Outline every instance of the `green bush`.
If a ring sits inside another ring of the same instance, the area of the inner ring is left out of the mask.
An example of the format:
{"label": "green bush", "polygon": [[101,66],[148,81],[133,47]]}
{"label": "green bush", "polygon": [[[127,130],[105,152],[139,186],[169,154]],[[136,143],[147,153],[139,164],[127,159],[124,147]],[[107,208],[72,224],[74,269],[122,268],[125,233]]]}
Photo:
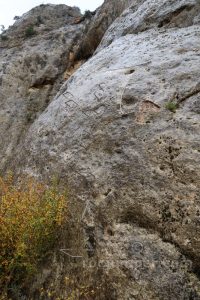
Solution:
{"label": "green bush", "polygon": [[166,103],[166,106],[165,104],[166,109],[170,110],[171,112],[175,113],[177,108],[178,108],[178,104],[172,101],[168,101],[170,102]]}
{"label": "green bush", "polygon": [[86,10],[84,13],[83,17],[86,18],[90,19],[92,16],[92,12],[90,10]]}
{"label": "green bush", "polygon": [[25,31],[25,37],[28,38],[34,36],[36,33],[36,31],[35,31],[33,26],[29,26]]}
{"label": "green bush", "polygon": [[8,40],[8,36],[6,35],[2,35],[0,36],[2,41],[7,41]]}
{"label": "green bush", "polygon": [[35,25],[38,26],[44,23],[43,22],[43,21],[40,15],[36,17],[38,18],[37,19]]}
{"label": "green bush", "polygon": [[20,18],[20,16],[16,16],[12,19],[15,20],[19,20]]}

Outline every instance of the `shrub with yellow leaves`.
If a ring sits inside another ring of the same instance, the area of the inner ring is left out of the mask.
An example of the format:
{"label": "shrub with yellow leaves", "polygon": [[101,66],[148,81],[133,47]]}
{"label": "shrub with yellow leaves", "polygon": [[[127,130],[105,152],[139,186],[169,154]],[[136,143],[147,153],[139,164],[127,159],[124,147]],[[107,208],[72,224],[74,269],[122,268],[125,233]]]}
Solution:
{"label": "shrub with yellow leaves", "polygon": [[67,197],[65,192],[60,193],[56,184],[48,186],[39,182],[32,178],[23,178],[15,185],[13,179],[10,175],[4,179],[0,177],[0,290],[4,291],[11,283],[20,284],[32,276],[37,269],[37,267],[41,261],[53,247],[58,237],[58,233],[65,221],[67,210]]}

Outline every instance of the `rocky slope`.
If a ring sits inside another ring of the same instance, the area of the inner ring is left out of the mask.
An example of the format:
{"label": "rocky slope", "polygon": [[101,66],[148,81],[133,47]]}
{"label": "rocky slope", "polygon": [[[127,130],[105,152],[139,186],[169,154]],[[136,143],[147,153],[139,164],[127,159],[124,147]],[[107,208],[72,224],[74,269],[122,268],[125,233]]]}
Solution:
{"label": "rocky slope", "polygon": [[[51,31],[46,33],[42,24],[38,28],[38,35],[26,40],[19,37],[20,45],[15,46],[13,40],[24,28],[25,17],[17,22],[8,33],[9,40],[1,42],[1,96],[0,101],[1,167],[3,171],[11,169],[44,178],[57,174],[74,192],[74,201],[80,201],[85,208],[82,217],[86,235],[88,240],[87,246],[93,249],[92,255],[87,258],[87,263],[97,260],[101,262],[103,276],[110,279],[110,295],[101,293],[101,299],[181,299],[200,299],[200,130],[200,4],[198,0],[167,0],[119,1],[107,0],[99,10],[89,19],[82,18],[78,10],[63,6],[61,10],[68,16],[67,20],[61,15]],[[53,9],[59,14],[61,7],[45,6],[43,12]],[[60,87],[66,69],[70,78]],[[31,19],[39,7],[26,16]],[[78,63],[79,69],[74,73],[73,67]],[[80,66],[84,59],[88,61]],[[95,51],[93,58],[88,58]]]}
{"label": "rocky slope", "polygon": [[[21,17],[1,36],[0,43],[0,82],[1,88],[0,93],[0,133],[1,139],[0,158],[1,162],[0,169],[5,170],[8,166],[8,162],[13,159],[13,154],[20,141],[23,141],[24,134],[34,121],[52,100],[62,85],[77,68],[83,63],[85,59],[92,55],[107,28],[112,22],[122,11],[125,6],[125,1],[123,7],[118,0],[119,5],[115,5],[115,14],[113,14],[113,3],[106,3],[99,11],[82,16],[78,8],[74,8],[64,5],[41,5],[33,9]],[[109,14],[104,13],[109,10]]]}

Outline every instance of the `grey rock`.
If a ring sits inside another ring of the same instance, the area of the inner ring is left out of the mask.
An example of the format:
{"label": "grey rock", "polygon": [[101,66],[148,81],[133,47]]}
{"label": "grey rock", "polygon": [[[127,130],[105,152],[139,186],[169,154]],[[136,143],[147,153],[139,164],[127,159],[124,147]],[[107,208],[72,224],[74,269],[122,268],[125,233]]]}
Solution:
{"label": "grey rock", "polygon": [[[102,295],[102,299],[181,299],[200,299],[199,269],[200,265],[200,143],[200,105],[200,44],[199,1],[192,0],[174,1],[145,1],[116,2],[124,4],[121,14],[108,29],[96,53],[72,75],[60,89],[55,88],[58,92],[54,98],[34,119],[30,126],[26,128],[21,139],[13,151],[6,143],[1,155],[6,162],[6,168],[44,178],[57,174],[61,178],[74,190],[77,198],[81,199],[87,209],[84,213],[84,224],[95,229],[96,249],[94,255],[104,265],[103,272],[112,287],[112,297]],[[40,84],[47,75],[50,80],[57,73],[58,65],[49,63],[55,56],[53,52],[45,68],[32,78],[32,85]],[[94,28],[94,22],[102,15],[98,11],[90,23],[86,24],[86,28]],[[169,108],[170,101],[177,107],[173,113]],[[21,105],[14,98],[11,103],[15,103],[16,111]],[[105,5],[114,5],[114,1],[105,1]],[[80,46],[88,45],[84,37]],[[18,135],[12,128],[13,139]],[[10,158],[4,153],[10,149]],[[20,120],[15,114],[14,123]],[[6,135],[6,139],[10,142],[11,138]],[[120,6],[116,16],[121,13]],[[24,89],[25,83],[19,87]]]}
{"label": "grey rock", "polygon": [[[80,37],[85,26],[84,24],[76,25],[70,25],[73,19],[81,15],[78,8],[73,8],[62,5],[58,6],[50,5],[46,5],[35,8],[23,16],[10,28],[6,32],[8,39],[0,42],[0,83],[1,87],[0,96],[0,132],[1,146],[0,150],[1,164],[1,169],[4,169],[9,159],[12,158],[12,153],[16,148],[19,142],[23,137],[26,130],[31,124],[48,105],[53,98],[64,81],[64,73],[71,63],[69,57],[75,43]],[[33,36],[26,36],[26,30],[33,26],[35,33]],[[39,17],[42,24],[37,24]]]}
{"label": "grey rock", "polygon": [[127,34],[136,34],[152,28],[187,27],[195,24],[199,24],[200,4],[197,0],[173,0],[169,1],[165,0],[152,1],[152,0],[147,1],[141,0],[143,1],[134,1],[122,14],[110,27],[104,37],[98,49],[108,45],[114,40],[118,38]]}

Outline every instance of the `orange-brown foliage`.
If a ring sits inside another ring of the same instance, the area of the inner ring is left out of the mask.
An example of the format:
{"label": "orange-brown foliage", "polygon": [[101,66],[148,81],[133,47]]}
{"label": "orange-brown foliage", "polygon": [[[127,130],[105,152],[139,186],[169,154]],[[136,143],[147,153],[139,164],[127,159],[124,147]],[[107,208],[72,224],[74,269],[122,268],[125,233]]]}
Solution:
{"label": "orange-brown foliage", "polygon": [[0,178],[0,291],[12,282],[22,281],[33,274],[36,270],[39,262],[53,246],[58,235],[59,230],[65,222],[67,206],[66,194],[59,192],[55,184],[49,187],[31,178],[23,178],[18,184],[14,184],[11,176],[7,176],[6,179]]}

